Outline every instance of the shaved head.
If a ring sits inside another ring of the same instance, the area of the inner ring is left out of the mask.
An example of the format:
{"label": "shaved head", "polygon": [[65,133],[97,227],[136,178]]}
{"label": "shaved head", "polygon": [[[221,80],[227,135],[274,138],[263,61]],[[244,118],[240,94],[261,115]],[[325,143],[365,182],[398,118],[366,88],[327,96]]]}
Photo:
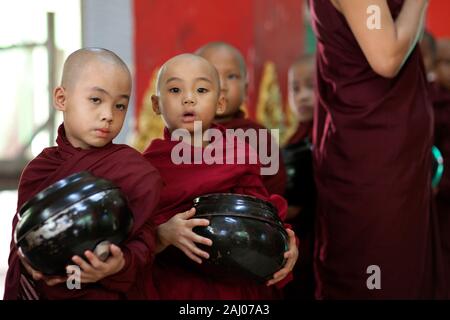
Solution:
{"label": "shaved head", "polygon": [[166,81],[165,77],[168,71],[174,67],[180,64],[185,64],[192,65],[197,64],[201,66],[205,67],[205,70],[211,78],[219,93],[220,91],[220,80],[219,75],[217,71],[212,64],[205,59],[197,55],[187,53],[178,55],[168,60],[160,69],[157,76],[156,85],[156,89],[157,95],[160,95],[160,89],[162,84]]}
{"label": "shaved head", "polygon": [[246,77],[247,73],[247,69],[246,65],[245,60],[241,53],[238,49],[231,45],[225,42],[221,42],[219,41],[217,42],[211,42],[203,46],[196,50],[196,54],[201,56],[204,57],[210,52],[213,50],[226,50],[232,53],[237,60],[239,64],[239,66],[243,76]]}
{"label": "shaved head", "polygon": [[101,48],[82,48],[69,55],[64,64],[61,82],[61,86],[65,88],[69,88],[75,85],[79,79],[79,77],[84,69],[94,63],[114,65],[124,70],[128,75],[131,82],[131,75],[127,66],[120,57],[113,52],[109,50]]}

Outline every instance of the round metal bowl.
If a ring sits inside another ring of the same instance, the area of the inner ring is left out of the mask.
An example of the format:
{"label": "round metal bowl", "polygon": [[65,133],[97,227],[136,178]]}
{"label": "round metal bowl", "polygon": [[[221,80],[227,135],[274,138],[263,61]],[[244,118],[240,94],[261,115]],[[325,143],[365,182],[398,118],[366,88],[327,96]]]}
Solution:
{"label": "round metal bowl", "polygon": [[33,268],[47,275],[61,275],[66,273],[65,267],[72,263],[71,258],[75,255],[82,256],[87,249],[99,254],[101,259],[106,259],[108,251],[101,252],[97,249],[104,248],[104,243],[113,243],[118,244],[125,239],[131,229],[133,221],[131,212],[127,205],[126,199],[118,187],[108,180],[98,178],[87,172],[80,172],[60,180],[37,194],[22,206],[19,212],[19,221],[14,232],[14,240],[19,253]]}
{"label": "round metal bowl", "polygon": [[285,264],[284,252],[288,250],[288,236],[274,206],[270,203],[251,196],[237,194],[222,193],[205,195],[194,199],[194,206],[196,210],[195,218],[209,219],[210,223],[208,227],[195,227],[194,231],[201,236],[211,239],[213,243],[211,247],[199,245],[202,249],[209,253],[210,258],[205,260],[201,267],[206,272],[214,276],[222,278],[230,276],[234,278],[241,276],[262,282],[268,279]]}

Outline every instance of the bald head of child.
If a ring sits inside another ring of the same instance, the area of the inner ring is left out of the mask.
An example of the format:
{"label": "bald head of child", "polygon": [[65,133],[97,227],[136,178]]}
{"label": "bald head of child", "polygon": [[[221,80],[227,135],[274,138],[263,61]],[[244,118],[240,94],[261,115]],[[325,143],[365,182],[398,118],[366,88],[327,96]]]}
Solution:
{"label": "bald head of child", "polygon": [[222,42],[210,42],[197,50],[196,54],[200,55],[210,62],[217,70],[219,74],[221,86],[221,93],[224,97],[226,102],[226,107],[225,112],[216,116],[216,121],[223,122],[230,120],[238,113],[246,97],[248,84],[247,77],[247,70],[245,60],[240,51],[228,43]]}
{"label": "bald head of child", "polygon": [[214,119],[216,113],[223,112],[225,105],[223,97],[220,96],[220,80],[216,69],[206,60],[198,55],[190,54],[181,54],[170,59],[162,66],[158,74],[156,85],[156,95],[152,96],[152,100],[153,110],[158,114],[162,115],[164,121],[167,128],[172,132],[177,129],[187,129],[190,133],[194,133],[194,122],[201,121],[203,131],[207,130],[211,125]]}
{"label": "bald head of child", "polygon": [[441,39],[437,42],[436,65],[435,71],[436,73],[436,80],[440,85],[450,91],[450,39]]}
{"label": "bald head of child", "polygon": [[302,56],[295,60],[289,69],[288,74],[288,90],[289,104],[293,113],[294,113],[300,123],[304,123],[312,121],[313,117],[314,97],[314,71],[315,59],[314,55],[308,54]]}
{"label": "bald head of child", "polygon": [[63,112],[65,133],[68,140],[75,148],[87,149],[104,146],[111,142],[119,133],[122,128],[128,106],[131,92],[131,75],[127,66],[116,54],[106,49],[98,48],[83,48],[74,52],[66,59],[63,70],[61,85],[55,88],[53,94],[55,108]]}

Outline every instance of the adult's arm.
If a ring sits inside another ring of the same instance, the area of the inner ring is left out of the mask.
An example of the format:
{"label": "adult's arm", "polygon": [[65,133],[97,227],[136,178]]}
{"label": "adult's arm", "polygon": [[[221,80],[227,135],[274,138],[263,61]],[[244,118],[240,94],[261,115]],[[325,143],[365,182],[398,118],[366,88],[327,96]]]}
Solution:
{"label": "adult's arm", "polygon": [[[423,28],[424,18],[428,2],[428,0],[405,0],[400,13],[395,22],[390,11],[386,0],[331,0],[336,9],[342,13],[346,19],[357,41],[370,65],[375,72],[383,77],[392,78],[396,76],[400,70],[402,66],[417,43]],[[367,10],[371,6],[375,6],[380,9],[380,28],[369,28],[367,22],[373,12]]]}

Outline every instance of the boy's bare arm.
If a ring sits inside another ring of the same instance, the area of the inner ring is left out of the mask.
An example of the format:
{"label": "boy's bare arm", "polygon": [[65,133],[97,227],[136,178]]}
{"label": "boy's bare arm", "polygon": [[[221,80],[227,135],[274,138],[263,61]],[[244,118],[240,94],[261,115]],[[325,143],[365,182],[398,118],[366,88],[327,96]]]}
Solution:
{"label": "boy's bare arm", "polygon": [[[421,32],[423,28],[424,18],[428,0],[405,0],[400,13],[395,22],[392,17],[386,0],[333,0],[334,5],[345,17],[359,45],[373,70],[382,76],[391,78],[395,76],[399,71],[418,41]],[[379,28],[368,28],[368,22],[371,12],[376,15],[376,11],[371,11],[370,8],[379,9],[380,17],[380,24]]]}

